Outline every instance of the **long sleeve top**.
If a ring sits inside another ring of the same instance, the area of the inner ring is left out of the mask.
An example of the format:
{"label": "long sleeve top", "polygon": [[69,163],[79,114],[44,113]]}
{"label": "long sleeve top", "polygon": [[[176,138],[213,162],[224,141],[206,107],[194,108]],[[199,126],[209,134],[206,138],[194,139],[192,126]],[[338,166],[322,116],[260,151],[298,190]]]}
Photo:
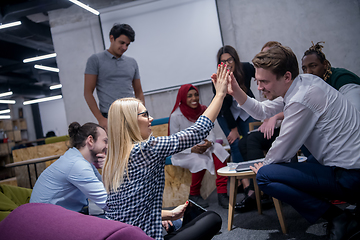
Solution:
{"label": "long sleeve top", "polygon": [[309,74],[302,74],[295,78],[286,93],[282,103],[281,98],[270,101],[259,102],[249,97],[241,107],[255,118],[262,119],[270,117],[282,111],[284,112],[284,119],[281,127],[280,134],[273,143],[265,158],[264,164],[268,164],[282,162],[288,162],[291,158],[300,148],[304,144],[315,158],[322,164],[328,166],[335,166],[347,169],[360,169],[360,157],[359,153],[360,145],[360,112],[338,91],[316,76]]}
{"label": "long sleeve top", "polygon": [[71,148],[62,156],[43,171],[34,186],[30,200],[31,203],[48,203],[62,206],[67,209],[79,212],[84,206],[88,205],[88,198],[102,209],[106,207],[105,203],[107,198],[107,193],[101,180],[101,176],[95,166],[86,160],[77,148]]}
{"label": "long sleeve top", "polygon": [[[181,167],[186,168],[190,170],[190,172],[195,173],[200,171],[206,169],[213,175],[215,174],[215,170],[214,165],[212,154],[214,153],[218,158],[223,163],[229,155],[229,154],[220,144],[215,142],[215,135],[212,129],[206,139],[214,144],[206,150],[203,154],[191,153],[191,147],[184,150],[179,153],[172,155],[171,159],[172,165]],[[188,120],[183,114],[179,107],[170,115],[170,124],[169,128],[170,134],[173,134],[189,127],[193,125],[194,123]]]}
{"label": "long sleeve top", "polygon": [[200,116],[196,123],[192,126],[184,130],[169,136],[159,137],[156,138],[152,136],[146,141],[140,143],[136,143],[131,152],[128,164],[128,172],[124,174],[124,180],[120,187],[114,191],[110,191],[107,201],[108,210],[106,212],[106,217],[110,219],[119,221],[140,227],[148,236],[157,239],[163,239],[162,234],[161,215],[163,194],[165,182],[164,170],[166,157],[172,155],[192,146],[205,139],[214,125],[206,116]]}

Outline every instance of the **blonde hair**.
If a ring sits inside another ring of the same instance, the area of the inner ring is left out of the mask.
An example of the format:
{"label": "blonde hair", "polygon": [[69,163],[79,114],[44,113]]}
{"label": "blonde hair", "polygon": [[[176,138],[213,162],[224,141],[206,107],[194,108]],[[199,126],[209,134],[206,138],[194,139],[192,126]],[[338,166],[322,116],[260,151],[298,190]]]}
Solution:
{"label": "blonde hair", "polygon": [[111,104],[108,114],[108,150],[103,170],[103,182],[107,192],[114,191],[119,188],[119,187],[123,181],[125,172],[128,177],[128,165],[130,154],[134,144],[143,141],[138,124],[138,108],[141,101],[135,98],[122,98],[124,99],[119,99]]}

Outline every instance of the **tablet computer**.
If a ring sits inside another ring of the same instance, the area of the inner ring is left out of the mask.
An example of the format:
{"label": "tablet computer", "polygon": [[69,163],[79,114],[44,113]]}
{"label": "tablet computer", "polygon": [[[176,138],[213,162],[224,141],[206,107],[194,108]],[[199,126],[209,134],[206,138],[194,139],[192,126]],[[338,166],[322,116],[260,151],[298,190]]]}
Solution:
{"label": "tablet computer", "polygon": [[[260,158],[262,159],[257,159],[255,160],[242,162],[238,163],[238,164],[235,170],[237,171],[235,172],[249,171],[250,169],[251,171],[250,166],[254,166],[255,163],[263,162],[264,160],[264,158]],[[297,162],[303,162],[307,160],[307,157],[303,156],[298,156]]]}
{"label": "tablet computer", "polygon": [[237,171],[235,172],[249,171],[250,169],[251,171],[250,166],[254,166],[255,163],[263,162],[264,160],[264,158],[260,159],[258,159],[250,161],[246,161],[238,163],[238,165],[235,170]]}
{"label": "tablet computer", "polygon": [[202,207],[201,206],[197,204],[193,201],[189,199],[189,203],[184,213],[183,220],[183,226],[185,225],[201,214],[207,211],[207,210]]}

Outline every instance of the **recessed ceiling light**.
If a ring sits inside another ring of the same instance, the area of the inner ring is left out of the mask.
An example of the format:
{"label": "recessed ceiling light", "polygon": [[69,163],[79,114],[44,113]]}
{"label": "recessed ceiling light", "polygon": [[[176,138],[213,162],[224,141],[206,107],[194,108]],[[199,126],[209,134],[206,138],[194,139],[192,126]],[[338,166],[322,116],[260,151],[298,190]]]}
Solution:
{"label": "recessed ceiling light", "polygon": [[17,102],[14,100],[0,100],[0,104],[14,104]]}
{"label": "recessed ceiling light", "polygon": [[71,2],[83,8],[88,11],[89,11],[94,14],[97,15],[101,14],[96,10],[76,0],[68,0]]}
{"label": "recessed ceiling light", "polygon": [[0,93],[0,97],[9,96],[13,94],[13,92],[11,91],[8,92]]}
{"label": "recessed ceiling light", "polygon": [[51,67],[40,65],[34,65],[34,68],[43,70],[55,72],[59,72],[59,70],[60,69]]}
{"label": "recessed ceiling light", "polygon": [[0,110],[0,114],[9,113],[10,113],[10,109],[5,109],[7,110]]}
{"label": "recessed ceiling light", "polygon": [[26,101],[23,102],[23,105],[27,105],[37,103],[49,101],[59,99],[63,98],[62,97],[62,95],[58,95],[50,97],[49,97],[32,100]]}
{"label": "recessed ceiling light", "polygon": [[58,85],[54,85],[50,86],[50,90],[52,90],[62,88],[62,84],[56,84]]}
{"label": "recessed ceiling light", "polygon": [[9,119],[12,117],[9,115],[0,115],[0,119]]}
{"label": "recessed ceiling light", "polygon": [[29,58],[23,60],[23,63],[25,63],[41,60],[55,57],[58,55],[55,53],[51,53],[53,54],[48,54],[40,56]]}
{"label": "recessed ceiling light", "polygon": [[15,22],[4,24],[0,24],[0,29],[3,29],[15,26],[21,25],[21,21],[17,21]]}

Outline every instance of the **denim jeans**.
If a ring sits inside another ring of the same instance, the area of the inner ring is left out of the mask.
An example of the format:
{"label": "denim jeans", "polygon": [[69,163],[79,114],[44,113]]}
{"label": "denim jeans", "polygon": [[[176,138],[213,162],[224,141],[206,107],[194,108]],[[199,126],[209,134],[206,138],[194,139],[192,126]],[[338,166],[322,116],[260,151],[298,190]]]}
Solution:
{"label": "denim jeans", "polygon": [[302,163],[289,163],[271,164],[261,167],[257,174],[257,182],[260,189],[267,194],[291,205],[306,219],[311,223],[315,223],[329,208],[331,204],[328,200],[342,200],[351,203],[359,202],[360,196],[360,169],[345,169],[333,166],[325,166],[319,163],[307,162]]}
{"label": "denim jeans", "polygon": [[[244,121],[240,118],[239,117],[236,121],[239,134],[243,136],[244,137],[246,137],[249,131],[249,124],[250,122],[254,122],[257,120],[254,120],[251,116],[245,121]],[[241,154],[238,146],[239,144],[239,139],[237,139],[231,144],[230,145],[231,153],[231,157],[233,162],[242,162],[245,160],[244,159]],[[217,120],[222,130],[226,136],[226,138],[229,134],[231,130],[229,128],[225,119],[223,116],[219,115],[217,118]]]}

